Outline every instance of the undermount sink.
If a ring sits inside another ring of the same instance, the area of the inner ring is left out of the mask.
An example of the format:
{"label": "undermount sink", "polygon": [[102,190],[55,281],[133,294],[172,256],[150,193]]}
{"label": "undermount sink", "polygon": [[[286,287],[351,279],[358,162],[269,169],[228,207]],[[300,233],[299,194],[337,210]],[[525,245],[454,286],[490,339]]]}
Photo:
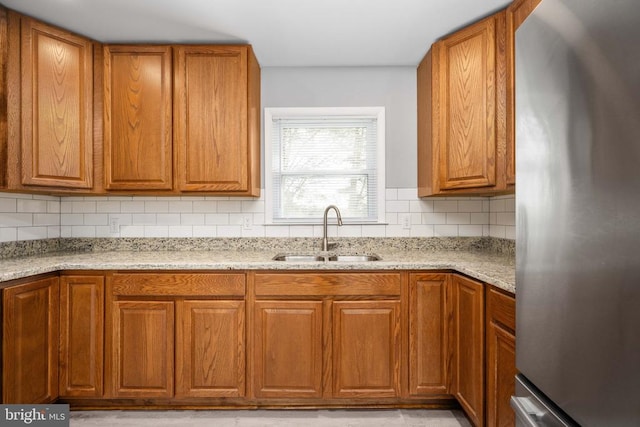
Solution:
{"label": "undermount sink", "polygon": [[341,255],[337,254],[325,255],[290,254],[279,254],[273,257],[273,261],[298,262],[322,262],[326,261],[333,262],[369,262],[382,260],[379,256],[374,254],[354,255]]}
{"label": "undermount sink", "polygon": [[318,255],[310,255],[288,254],[279,254],[272,259],[275,261],[301,262],[324,262],[326,257]]}
{"label": "undermount sink", "polygon": [[347,262],[366,262],[377,261],[381,259],[378,255],[333,255],[328,257],[328,261]]}

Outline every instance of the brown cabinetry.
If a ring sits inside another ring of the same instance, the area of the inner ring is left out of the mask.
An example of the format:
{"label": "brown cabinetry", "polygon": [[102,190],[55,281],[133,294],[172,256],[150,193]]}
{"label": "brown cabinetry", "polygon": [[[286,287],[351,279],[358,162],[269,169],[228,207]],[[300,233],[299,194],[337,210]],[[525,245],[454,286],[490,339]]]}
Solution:
{"label": "brown cabinetry", "polygon": [[486,292],[486,410],[487,427],[509,427],[515,425],[515,415],[510,406],[510,398],[515,392],[515,376],[517,372],[515,365],[515,300],[512,296],[487,285]]}
{"label": "brown cabinetry", "polygon": [[60,350],[59,373],[59,395],[63,397],[101,397],[103,393],[104,305],[104,277],[100,275],[72,275],[62,274],[60,278]]}
{"label": "brown cabinetry", "polygon": [[323,349],[322,310],[323,303],[319,301],[256,301],[254,312],[254,393],[257,398],[321,398],[323,390],[322,385]]}
{"label": "brown cabinetry", "polygon": [[438,195],[473,194],[490,194],[506,192],[506,70],[505,41],[506,31],[505,12],[501,11],[435,42],[418,67],[418,192],[420,197]]}
{"label": "brown cabinetry", "polygon": [[106,371],[107,397],[141,397],[153,398],[216,397],[243,396],[245,376],[244,361],[244,308],[245,274],[205,273],[167,273],[159,274],[137,273],[117,273],[108,275],[106,297],[107,316],[106,333]]}
{"label": "brown cabinetry", "polygon": [[7,88],[6,97],[8,142],[5,155],[12,160],[7,163],[6,186],[13,190],[58,191],[90,191],[94,184],[93,91],[93,41],[13,12],[8,13],[8,55],[6,67]]}
{"label": "brown cabinetry", "polygon": [[37,279],[19,281],[15,284],[2,290],[3,311],[2,342],[2,403],[36,404],[53,402],[58,395],[59,286],[58,276],[51,276]]}
{"label": "brown cabinetry", "polygon": [[109,45],[104,47],[104,157],[105,189],[110,190],[169,190],[173,189],[172,122],[172,51],[170,46],[140,46]]}
{"label": "brown cabinetry", "polygon": [[453,364],[451,393],[455,396],[466,413],[476,427],[484,426],[484,288],[484,284],[453,273],[451,279],[453,309],[452,313],[453,329],[451,333],[453,347]]}
{"label": "brown cabinetry", "polygon": [[256,273],[255,278],[255,299],[253,334],[254,351],[252,368],[255,375],[253,389],[256,397],[353,399],[362,398],[395,398],[400,396],[401,326],[401,282],[400,273]]}
{"label": "brown cabinetry", "polygon": [[448,394],[450,373],[449,328],[449,322],[451,306],[448,273],[412,273],[409,280],[409,395],[416,396],[438,394]]}
{"label": "brown cabinetry", "polygon": [[177,186],[180,191],[187,192],[193,191],[258,196],[260,188],[259,149],[259,114],[260,80],[259,66],[251,48],[247,46],[178,46],[175,50],[175,105],[174,130],[177,159]]}
{"label": "brown cabinetry", "polygon": [[209,300],[189,300],[176,300],[176,397],[244,397],[245,389],[245,301]]}
{"label": "brown cabinetry", "polygon": [[333,398],[378,398],[399,396],[400,384],[399,378],[400,368],[400,300],[392,301],[334,301],[333,306]]}

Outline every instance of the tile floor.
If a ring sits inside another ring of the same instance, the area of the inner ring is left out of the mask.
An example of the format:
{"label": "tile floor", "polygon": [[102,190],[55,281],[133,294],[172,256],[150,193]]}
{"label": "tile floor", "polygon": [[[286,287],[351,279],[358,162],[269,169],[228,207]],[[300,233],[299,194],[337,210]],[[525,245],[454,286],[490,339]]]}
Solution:
{"label": "tile floor", "polygon": [[71,411],[70,427],[181,427],[331,427],[472,427],[461,411],[439,410],[242,410],[210,411]]}

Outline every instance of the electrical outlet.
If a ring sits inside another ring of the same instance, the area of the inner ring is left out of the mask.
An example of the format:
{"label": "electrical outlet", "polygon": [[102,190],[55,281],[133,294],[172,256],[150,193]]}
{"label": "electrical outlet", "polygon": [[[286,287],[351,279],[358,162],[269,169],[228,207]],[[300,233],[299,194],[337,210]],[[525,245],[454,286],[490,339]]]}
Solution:
{"label": "electrical outlet", "polygon": [[120,232],[120,218],[114,217],[113,217],[109,219],[109,231],[111,234],[115,234]]}
{"label": "electrical outlet", "polygon": [[409,213],[402,213],[404,214],[400,214],[399,218],[403,229],[410,229],[411,227],[411,214]]}
{"label": "electrical outlet", "polygon": [[250,215],[244,215],[242,218],[242,226],[244,230],[251,230],[252,228],[252,216]]}

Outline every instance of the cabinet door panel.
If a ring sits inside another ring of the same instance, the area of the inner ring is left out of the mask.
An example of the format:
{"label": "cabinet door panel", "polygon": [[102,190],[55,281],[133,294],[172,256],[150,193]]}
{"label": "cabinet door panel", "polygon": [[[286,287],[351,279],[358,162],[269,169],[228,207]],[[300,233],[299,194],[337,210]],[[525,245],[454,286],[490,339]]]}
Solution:
{"label": "cabinet door panel", "polygon": [[36,404],[52,402],[57,398],[58,386],[59,292],[58,277],[52,277],[5,289],[3,293],[3,347],[2,370],[3,374],[2,403]]}
{"label": "cabinet door panel", "polygon": [[496,181],[495,76],[495,19],[489,18],[471,26],[440,42],[439,57],[439,72],[442,79],[440,86],[440,135],[443,140],[440,149],[440,183],[442,189],[485,187],[495,185]]}
{"label": "cabinet door panel", "polygon": [[124,301],[114,301],[113,306],[111,333],[111,367],[112,397],[169,397],[173,396],[174,326],[174,302]]}
{"label": "cabinet door panel", "polygon": [[244,395],[245,385],[245,354],[244,331],[245,306],[244,301],[179,301],[177,310],[176,373],[177,371],[176,397],[240,397]]}
{"label": "cabinet door panel", "polygon": [[333,303],[333,397],[343,398],[366,397],[395,397],[399,395],[400,326],[400,301],[339,301]]}
{"label": "cabinet door panel", "polygon": [[104,278],[100,276],[62,276],[60,288],[60,331],[60,396],[101,397],[103,392],[103,358],[104,336]]}
{"label": "cabinet door panel", "polygon": [[93,46],[90,41],[25,17],[22,21],[21,83],[22,103],[22,184],[27,185],[88,189],[93,186]]}
{"label": "cabinet door panel", "polygon": [[412,395],[439,394],[446,394],[448,390],[448,373],[449,369],[447,279],[447,274],[412,274],[410,278],[409,351],[409,390]]}
{"label": "cabinet door panel", "polygon": [[110,190],[172,190],[172,91],[171,46],[105,46],[104,51],[104,135],[105,187]]}
{"label": "cabinet door panel", "polygon": [[271,397],[318,398],[322,397],[322,301],[257,301],[255,305],[254,332],[254,365],[255,397]]}
{"label": "cabinet door panel", "polygon": [[455,274],[452,277],[454,335],[454,380],[452,391],[467,414],[472,420],[476,426],[482,426],[484,419],[484,300],[484,284]]}
{"label": "cabinet door panel", "polygon": [[248,98],[247,73],[247,49],[243,47],[182,46],[177,48],[175,93],[176,107],[175,133],[178,150],[178,169],[179,189],[183,191],[200,191],[227,192],[248,191],[248,166],[250,162],[248,150],[247,103]]}
{"label": "cabinet door panel", "polygon": [[515,425],[515,414],[510,405],[510,398],[515,392],[515,376],[517,372],[515,365],[515,336],[497,323],[492,322],[488,324],[487,361],[487,426],[507,427]]}

